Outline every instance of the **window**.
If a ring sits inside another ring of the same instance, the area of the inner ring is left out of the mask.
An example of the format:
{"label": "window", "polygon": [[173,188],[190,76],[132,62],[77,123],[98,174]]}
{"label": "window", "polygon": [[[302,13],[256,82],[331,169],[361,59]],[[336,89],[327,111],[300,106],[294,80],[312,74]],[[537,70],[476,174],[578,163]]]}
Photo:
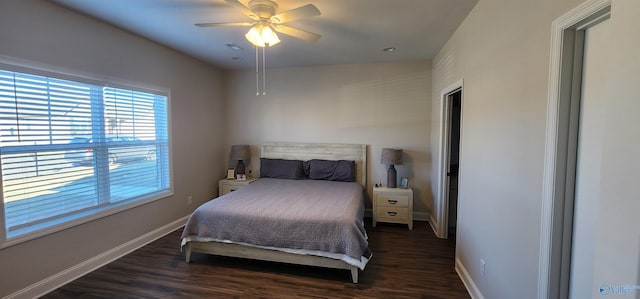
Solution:
{"label": "window", "polygon": [[168,130],[168,99],[166,95],[105,86],[86,79],[68,80],[67,76],[47,74],[43,76],[19,72],[0,68],[0,152],[5,239],[8,240],[97,215],[102,215],[169,195],[171,191]]}

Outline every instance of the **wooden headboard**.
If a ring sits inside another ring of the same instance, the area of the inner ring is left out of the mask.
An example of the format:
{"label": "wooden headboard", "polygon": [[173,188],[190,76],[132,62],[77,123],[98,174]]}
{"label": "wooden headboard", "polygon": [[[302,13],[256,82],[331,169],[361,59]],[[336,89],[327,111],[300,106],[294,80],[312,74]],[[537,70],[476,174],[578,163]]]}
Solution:
{"label": "wooden headboard", "polygon": [[367,154],[366,145],[362,144],[340,144],[318,143],[282,143],[270,142],[262,144],[261,157],[266,158],[277,159],[300,160],[305,161],[313,159],[336,160],[353,160],[356,164],[356,181],[366,188],[367,180]]}

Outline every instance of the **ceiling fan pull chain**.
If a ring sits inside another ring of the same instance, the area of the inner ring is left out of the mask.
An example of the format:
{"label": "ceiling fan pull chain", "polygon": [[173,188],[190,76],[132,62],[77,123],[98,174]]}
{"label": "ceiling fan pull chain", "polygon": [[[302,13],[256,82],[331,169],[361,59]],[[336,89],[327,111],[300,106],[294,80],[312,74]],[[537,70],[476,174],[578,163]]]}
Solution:
{"label": "ceiling fan pull chain", "polygon": [[258,47],[255,47],[256,53],[256,60],[255,58],[256,64],[256,96],[259,96],[259,69],[258,64],[259,66],[258,57]]}
{"label": "ceiling fan pull chain", "polygon": [[266,66],[265,60],[266,54],[265,56],[266,47],[263,47],[263,52],[262,63],[263,63],[262,67],[263,75],[263,95],[266,95],[266,71],[265,64]]}

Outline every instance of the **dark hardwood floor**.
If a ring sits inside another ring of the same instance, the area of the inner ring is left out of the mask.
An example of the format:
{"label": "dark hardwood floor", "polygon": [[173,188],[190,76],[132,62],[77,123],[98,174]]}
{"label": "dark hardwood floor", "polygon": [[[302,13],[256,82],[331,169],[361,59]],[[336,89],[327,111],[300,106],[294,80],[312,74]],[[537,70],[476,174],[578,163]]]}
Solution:
{"label": "dark hardwood floor", "polygon": [[76,280],[48,294],[43,298],[344,298],[471,298],[454,270],[454,239],[445,240],[437,239],[426,222],[415,222],[413,231],[408,231],[407,226],[381,223],[375,228],[370,227],[370,219],[367,219],[367,230],[373,257],[364,271],[360,271],[360,283],[352,284],[349,271],[265,262],[197,254],[193,254],[191,263],[185,263],[183,254],[179,251],[179,240],[181,229]]}

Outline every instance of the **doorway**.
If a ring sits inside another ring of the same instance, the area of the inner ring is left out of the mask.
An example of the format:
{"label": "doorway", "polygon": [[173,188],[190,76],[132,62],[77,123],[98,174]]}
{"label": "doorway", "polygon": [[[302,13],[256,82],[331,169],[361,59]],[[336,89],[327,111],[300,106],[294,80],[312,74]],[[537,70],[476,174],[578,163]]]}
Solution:
{"label": "doorway", "polygon": [[[610,129],[623,127],[629,130],[634,126],[635,113],[632,118],[619,111],[634,111],[606,109],[614,105],[629,105],[627,90],[620,93],[621,97],[613,97],[617,90],[625,90],[619,82],[611,79],[627,61],[611,64],[611,37],[617,34],[609,28],[611,0],[589,0],[554,22],[553,29],[550,84],[547,121],[547,136],[543,193],[539,278],[538,286],[540,298],[589,298],[605,294],[612,290],[607,283],[625,271],[627,280],[635,275],[626,273],[636,271],[634,267],[615,265],[622,252],[615,242],[602,242],[610,236],[618,237],[628,224],[619,225],[622,214],[611,214],[611,205],[624,205],[628,210],[636,201],[628,196],[631,184],[619,185],[618,189],[609,188],[617,181],[637,178],[637,172],[622,172],[612,165],[626,165],[634,158],[624,157],[634,143],[622,138],[611,138],[616,131]],[[633,49],[627,49],[619,52],[628,53]]]}
{"label": "doorway", "polygon": [[434,213],[435,218],[430,222],[437,237],[446,239],[455,235],[456,229],[458,209],[459,187],[460,183],[459,172],[461,164],[460,153],[461,137],[462,115],[463,93],[462,81],[459,81],[443,91],[441,95],[441,124],[438,168],[437,169],[437,195],[434,207]]}
{"label": "doorway", "polygon": [[[606,68],[608,50],[607,35],[612,34],[609,20],[585,28],[584,34],[581,84],[577,135],[578,137],[575,157],[576,163],[574,178],[574,191],[573,226],[572,230],[569,293],[569,298],[587,298],[596,296],[593,290],[595,265],[598,259],[596,253],[598,222],[602,221],[599,216],[598,208],[601,203],[607,202],[607,198],[601,197],[601,163],[607,159],[603,155],[603,143],[606,125],[606,115],[607,103],[606,96],[599,92],[604,89],[604,80],[600,80],[600,72]],[[620,145],[610,144],[609,147],[616,147]]]}
{"label": "doorway", "polygon": [[448,168],[447,174],[448,180],[448,199],[447,236],[450,237],[455,236],[457,220],[458,190],[458,181],[460,139],[461,111],[462,90],[460,89],[448,96],[448,104],[450,112],[449,123],[449,132],[448,141],[449,139]]}

